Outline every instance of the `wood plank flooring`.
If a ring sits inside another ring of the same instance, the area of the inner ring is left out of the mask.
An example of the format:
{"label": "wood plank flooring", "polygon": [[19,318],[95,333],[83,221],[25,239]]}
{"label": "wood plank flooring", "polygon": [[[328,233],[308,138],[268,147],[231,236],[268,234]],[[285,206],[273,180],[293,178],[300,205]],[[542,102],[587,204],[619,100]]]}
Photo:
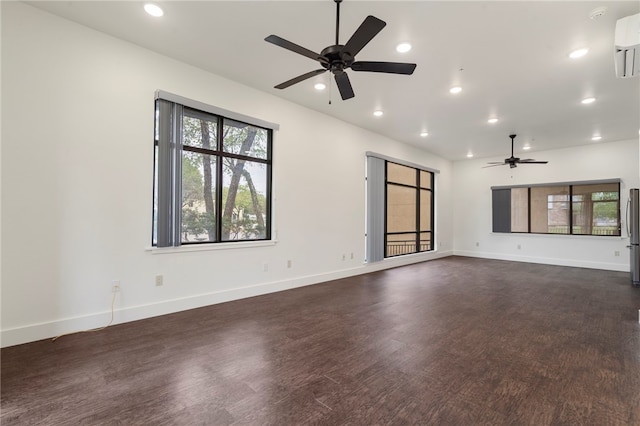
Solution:
{"label": "wood plank flooring", "polygon": [[53,343],[46,340],[1,350],[1,425],[41,424],[46,425],[415,425],[640,425],[640,290],[631,287],[627,273],[457,257],[452,257],[111,327],[101,332],[67,336]]}

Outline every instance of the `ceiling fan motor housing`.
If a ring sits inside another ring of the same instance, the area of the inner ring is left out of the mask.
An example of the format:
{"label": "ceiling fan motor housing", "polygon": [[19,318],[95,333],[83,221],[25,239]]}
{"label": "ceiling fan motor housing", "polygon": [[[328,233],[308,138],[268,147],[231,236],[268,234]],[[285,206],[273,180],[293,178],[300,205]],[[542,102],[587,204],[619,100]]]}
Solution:
{"label": "ceiling fan motor housing", "polygon": [[326,58],[327,62],[322,62],[321,65],[328,70],[335,74],[338,73],[342,73],[346,69],[350,67],[354,61],[354,57],[349,53],[343,50],[344,46],[342,45],[332,45],[322,50],[320,54],[322,57]]}

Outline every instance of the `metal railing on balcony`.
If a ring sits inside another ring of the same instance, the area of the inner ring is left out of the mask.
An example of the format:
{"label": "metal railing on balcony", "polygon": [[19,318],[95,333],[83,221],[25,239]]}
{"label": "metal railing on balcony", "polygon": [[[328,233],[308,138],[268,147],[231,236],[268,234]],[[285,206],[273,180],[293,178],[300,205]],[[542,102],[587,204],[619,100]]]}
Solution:
{"label": "metal railing on balcony", "polygon": [[[619,228],[614,226],[603,226],[597,227],[595,226],[590,228],[577,225],[574,225],[572,234],[577,235],[587,235],[610,236],[616,236],[620,235]],[[548,233],[559,234],[568,234],[569,229],[569,225],[552,225],[548,227]]]}
{"label": "metal railing on balcony", "polygon": [[[406,240],[404,241],[391,241],[387,242],[386,252],[386,256],[389,257],[407,254],[416,253],[416,240]],[[421,241],[419,245],[419,252],[427,251],[431,250],[431,241]]]}

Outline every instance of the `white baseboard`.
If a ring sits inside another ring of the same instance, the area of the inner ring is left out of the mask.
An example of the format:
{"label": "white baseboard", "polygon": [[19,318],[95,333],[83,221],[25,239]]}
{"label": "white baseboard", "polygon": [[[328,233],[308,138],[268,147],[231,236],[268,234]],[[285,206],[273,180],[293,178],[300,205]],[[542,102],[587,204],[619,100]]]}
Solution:
{"label": "white baseboard", "polygon": [[629,270],[627,265],[614,263],[587,261],[582,260],[551,258],[515,255],[496,253],[472,251],[460,250],[454,250],[453,255],[490,259],[503,260],[531,263],[544,264],[595,269],[607,270],[625,272]]}
{"label": "white baseboard", "polygon": [[[329,281],[426,261],[453,255],[453,251],[439,251],[398,257],[371,264],[364,264],[357,267],[320,274],[303,276],[285,280],[258,284],[163,301],[155,303],[126,307],[116,310],[114,314],[114,325],[226,302],[320,283]],[[49,338],[67,333],[71,333],[103,326],[108,323],[111,318],[111,311],[105,311],[84,316],[62,319],[3,330],[1,331],[0,347],[7,347]]]}

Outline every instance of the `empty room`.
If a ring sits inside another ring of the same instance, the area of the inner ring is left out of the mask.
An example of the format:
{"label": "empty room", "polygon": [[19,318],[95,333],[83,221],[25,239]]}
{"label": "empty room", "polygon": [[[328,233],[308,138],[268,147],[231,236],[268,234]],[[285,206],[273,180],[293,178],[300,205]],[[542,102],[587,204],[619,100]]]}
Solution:
{"label": "empty room", "polygon": [[640,425],[640,4],[636,1],[394,1],[322,0],[304,1],[1,1],[1,203],[0,422],[4,425],[402,425]]}

